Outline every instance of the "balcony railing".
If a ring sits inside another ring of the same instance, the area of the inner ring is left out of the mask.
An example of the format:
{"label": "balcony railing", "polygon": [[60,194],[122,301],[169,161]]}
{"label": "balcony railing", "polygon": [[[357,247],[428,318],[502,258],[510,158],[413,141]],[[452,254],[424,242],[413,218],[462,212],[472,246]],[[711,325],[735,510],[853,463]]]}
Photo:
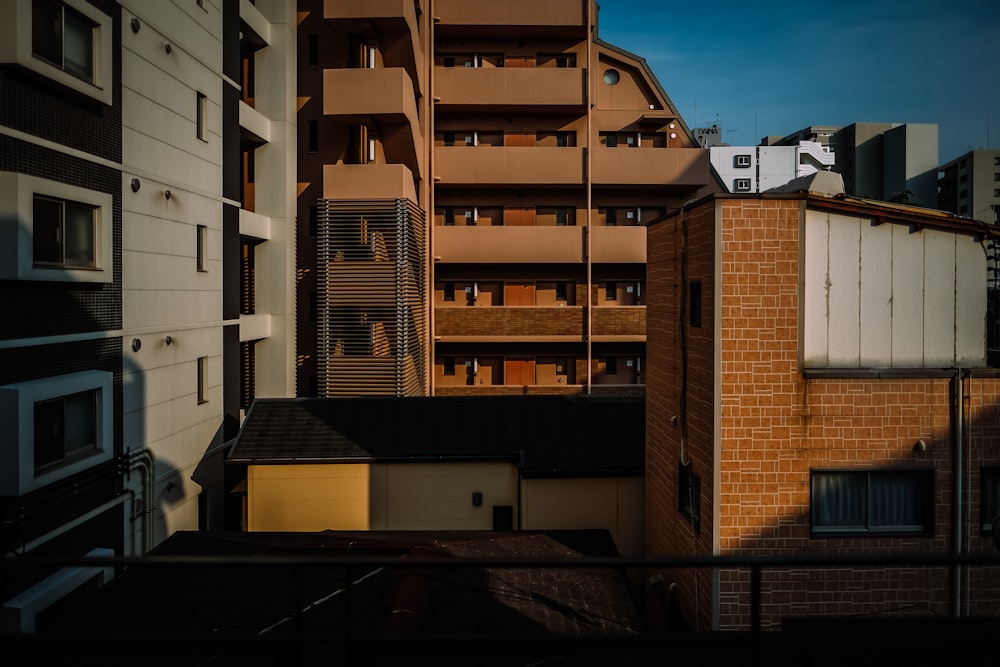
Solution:
{"label": "balcony railing", "polygon": [[585,103],[585,70],[578,68],[517,68],[511,67],[489,68],[440,67],[435,70],[435,96],[441,100],[436,106],[491,107],[582,107]]}
{"label": "balcony railing", "polygon": [[523,184],[546,185],[578,185],[584,182],[583,149],[578,147],[463,147],[435,147],[434,162],[435,178],[439,179],[442,185],[512,185]]}
{"label": "balcony railing", "polygon": [[526,226],[454,227],[435,226],[433,230],[434,240],[434,254],[444,263],[581,263],[585,260],[583,227]]}

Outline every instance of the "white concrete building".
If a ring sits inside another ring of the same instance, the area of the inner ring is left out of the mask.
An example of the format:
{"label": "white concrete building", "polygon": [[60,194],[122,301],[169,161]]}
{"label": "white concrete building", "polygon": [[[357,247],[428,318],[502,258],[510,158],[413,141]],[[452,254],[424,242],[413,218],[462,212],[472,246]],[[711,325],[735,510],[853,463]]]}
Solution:
{"label": "white concrete building", "polygon": [[835,158],[833,153],[826,147],[817,142],[801,140],[797,146],[713,146],[709,148],[712,164],[729,192],[758,193],[782,185],[795,178],[831,169]]}

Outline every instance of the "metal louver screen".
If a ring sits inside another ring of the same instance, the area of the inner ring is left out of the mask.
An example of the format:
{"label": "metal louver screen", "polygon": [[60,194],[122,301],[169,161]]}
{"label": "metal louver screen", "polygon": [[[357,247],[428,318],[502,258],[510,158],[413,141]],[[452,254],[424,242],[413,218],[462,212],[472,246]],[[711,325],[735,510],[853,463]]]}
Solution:
{"label": "metal louver screen", "polygon": [[426,360],[428,355],[425,213],[409,200],[350,201],[321,199],[318,203],[318,336],[319,396],[389,395],[418,396],[427,394]]}

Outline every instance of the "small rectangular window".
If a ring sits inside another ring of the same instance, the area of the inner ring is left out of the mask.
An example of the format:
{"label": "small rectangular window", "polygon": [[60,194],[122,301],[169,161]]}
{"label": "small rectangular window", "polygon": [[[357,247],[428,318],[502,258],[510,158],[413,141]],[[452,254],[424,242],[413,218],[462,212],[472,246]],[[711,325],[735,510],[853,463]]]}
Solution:
{"label": "small rectangular window", "polygon": [[313,153],[318,152],[319,140],[319,128],[317,120],[308,120],[307,124],[308,132],[308,141],[307,148],[308,152]]}
{"label": "small rectangular window", "polygon": [[740,154],[734,156],[734,166],[738,168],[747,168],[751,166],[751,156],[748,154]]}
{"label": "small rectangular window", "polygon": [[197,225],[196,255],[197,259],[197,271],[202,272],[207,271],[207,227],[204,225]]}
{"label": "small rectangular window", "polygon": [[555,301],[567,301],[567,284],[559,282],[555,286]]}
{"label": "small rectangular window", "polygon": [[199,91],[196,94],[196,130],[198,139],[207,141],[207,97]]}
{"label": "small rectangular window", "polygon": [[555,211],[555,222],[557,226],[566,226],[568,222],[568,210],[565,208],[556,208]]}
{"label": "small rectangular window", "polygon": [[446,357],[442,359],[443,371],[443,376],[455,376],[455,359],[451,357]]}
{"label": "small rectangular window", "polygon": [[691,281],[689,285],[689,305],[690,311],[689,318],[690,326],[695,327],[702,327],[702,285],[701,281]]}
{"label": "small rectangular window", "polygon": [[617,147],[618,142],[618,138],[616,134],[612,133],[604,135],[605,143],[606,147]]}
{"label": "small rectangular window", "polygon": [[93,83],[95,70],[95,50],[94,45],[96,24],[79,12],[54,0],[35,0],[32,4],[32,51],[33,55],[85,81]]}
{"label": "small rectangular window", "polygon": [[443,300],[446,302],[455,302],[455,286],[453,282],[447,282],[443,284]]}
{"label": "small rectangular window", "polygon": [[197,399],[199,405],[208,402],[207,391],[207,367],[208,357],[199,357],[196,364],[197,368]]}
{"label": "small rectangular window", "polygon": [[606,211],[606,215],[605,224],[608,226],[615,226],[617,223],[617,209],[613,208],[608,208]]}
{"label": "small rectangular window", "polygon": [[443,67],[455,67],[455,56],[444,56],[443,59]]}
{"label": "small rectangular window", "polygon": [[455,132],[451,131],[443,132],[443,142],[444,146],[455,146]]}
{"label": "small rectangular window", "polygon": [[983,535],[993,535],[995,542],[997,538],[993,530],[1000,530],[1000,491],[1000,467],[983,467],[980,472],[981,487],[980,492],[980,503],[981,529]]}
{"label": "small rectangular window", "polygon": [[97,268],[97,235],[95,215],[96,206],[57,198],[34,195],[32,217],[32,257],[34,266],[46,268]]}
{"label": "small rectangular window", "polygon": [[618,357],[607,357],[605,361],[605,374],[609,376],[614,376],[618,374]]}
{"label": "small rectangular window", "polygon": [[567,359],[564,357],[560,357],[555,359],[555,374],[558,375],[565,376],[567,373]]}
{"label": "small rectangular window", "polygon": [[307,38],[308,42],[308,58],[307,62],[309,67],[314,67],[318,66],[319,54],[318,35],[314,34],[309,34]]}
{"label": "small rectangular window", "polygon": [[91,390],[53,399],[37,402],[34,406],[34,467],[36,471],[77,459],[94,453],[98,447],[98,390]]}
{"label": "small rectangular window", "polygon": [[934,509],[934,471],[927,469],[888,470],[812,470],[810,482],[810,512],[812,533],[816,536],[841,535],[929,535],[933,533]]}
{"label": "small rectangular window", "polygon": [[613,281],[608,281],[605,286],[605,299],[611,301],[617,301],[617,283]]}
{"label": "small rectangular window", "polygon": [[734,192],[747,192],[751,190],[751,179],[735,179],[734,184]]}
{"label": "small rectangular window", "polygon": [[448,207],[444,209],[444,226],[454,226],[454,212],[455,214],[454,208]]}

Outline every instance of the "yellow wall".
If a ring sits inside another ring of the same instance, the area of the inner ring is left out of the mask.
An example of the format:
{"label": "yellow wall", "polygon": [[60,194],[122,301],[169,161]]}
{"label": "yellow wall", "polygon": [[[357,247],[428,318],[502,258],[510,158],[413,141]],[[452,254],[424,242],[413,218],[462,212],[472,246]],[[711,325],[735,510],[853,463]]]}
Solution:
{"label": "yellow wall", "polygon": [[286,465],[248,466],[248,506],[247,527],[248,531],[319,531],[328,529],[351,530],[369,530],[370,465],[366,464],[325,464],[321,465]]}
{"label": "yellow wall", "polygon": [[530,530],[603,528],[609,530],[621,556],[641,556],[643,551],[643,529],[644,513],[643,480],[639,478],[590,478],[586,479],[529,479],[523,481],[521,505],[522,509],[522,529]]}

